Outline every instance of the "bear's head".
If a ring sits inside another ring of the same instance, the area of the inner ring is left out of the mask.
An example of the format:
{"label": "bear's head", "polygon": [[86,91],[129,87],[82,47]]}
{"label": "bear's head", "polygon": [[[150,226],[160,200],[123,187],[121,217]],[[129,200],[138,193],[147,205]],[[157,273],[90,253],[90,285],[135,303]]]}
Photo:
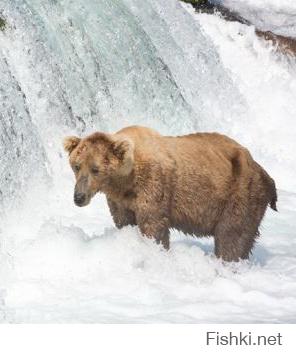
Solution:
{"label": "bear's head", "polygon": [[97,132],[85,138],[81,138],[73,136],[64,138],[64,148],[69,154],[69,161],[76,178],[76,184],[74,192],[74,201],[77,206],[84,206],[88,205],[92,197],[99,191],[104,192],[113,184],[120,180],[120,178],[128,176],[133,171],[134,157],[134,145],[132,141],[125,137]]}

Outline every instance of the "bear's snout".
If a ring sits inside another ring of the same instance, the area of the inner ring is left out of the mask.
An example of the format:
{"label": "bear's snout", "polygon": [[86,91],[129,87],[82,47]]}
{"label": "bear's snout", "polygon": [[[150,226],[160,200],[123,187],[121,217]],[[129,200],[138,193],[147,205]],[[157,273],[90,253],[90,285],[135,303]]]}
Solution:
{"label": "bear's snout", "polygon": [[86,194],[84,193],[74,193],[74,201],[77,206],[81,206],[85,205],[86,198]]}
{"label": "bear's snout", "polygon": [[74,192],[74,203],[78,206],[80,207],[85,206],[90,203],[91,195],[89,189],[88,182],[88,178],[85,176],[81,176],[83,177],[80,177],[76,184]]}

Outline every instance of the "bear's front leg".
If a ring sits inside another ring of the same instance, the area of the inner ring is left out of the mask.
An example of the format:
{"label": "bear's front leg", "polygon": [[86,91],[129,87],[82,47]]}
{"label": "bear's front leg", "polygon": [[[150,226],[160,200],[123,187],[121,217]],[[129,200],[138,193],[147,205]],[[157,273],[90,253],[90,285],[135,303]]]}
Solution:
{"label": "bear's front leg", "polygon": [[135,213],[131,210],[122,207],[117,203],[114,202],[107,198],[107,202],[114,222],[117,228],[121,228],[128,225],[136,225],[136,220]]}
{"label": "bear's front leg", "polygon": [[169,236],[169,227],[168,218],[159,215],[159,211],[157,212],[149,211],[149,209],[142,212],[138,212],[136,216],[137,219],[137,223],[142,234],[143,235],[149,238],[154,238],[159,245],[160,242],[167,251],[170,247]]}

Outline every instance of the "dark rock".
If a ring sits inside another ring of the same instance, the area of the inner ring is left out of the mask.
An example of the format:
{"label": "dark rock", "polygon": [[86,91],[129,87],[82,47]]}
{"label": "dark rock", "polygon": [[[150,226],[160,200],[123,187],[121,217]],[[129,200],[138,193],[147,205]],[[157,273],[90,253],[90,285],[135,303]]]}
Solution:
{"label": "dark rock", "polygon": [[6,27],[6,20],[4,18],[0,17],[0,31],[4,31]]}

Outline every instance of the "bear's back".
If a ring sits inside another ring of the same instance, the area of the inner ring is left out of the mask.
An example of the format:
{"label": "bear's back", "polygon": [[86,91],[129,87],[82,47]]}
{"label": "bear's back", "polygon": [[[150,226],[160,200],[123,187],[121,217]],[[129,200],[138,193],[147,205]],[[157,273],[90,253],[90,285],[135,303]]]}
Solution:
{"label": "bear's back", "polygon": [[178,136],[164,136],[160,134],[155,130],[147,127],[134,125],[122,129],[115,133],[115,135],[120,136],[124,136],[130,139],[134,142],[137,147],[143,147],[148,148],[145,145],[152,147],[151,144],[156,144],[155,148],[159,149],[162,145],[163,148],[168,147],[175,147],[179,146],[184,148],[192,146],[202,148],[200,149],[212,148],[210,149],[229,150],[235,148],[244,148],[234,140],[230,138],[225,135],[217,133],[195,133],[186,135]]}
{"label": "bear's back", "polygon": [[136,140],[138,141],[156,137],[161,137],[161,136],[157,131],[147,127],[139,126],[136,125],[132,126],[126,127],[122,129],[115,133],[115,135],[120,136],[125,136],[135,141]]}
{"label": "bear's back", "polygon": [[188,164],[194,165],[198,164],[200,169],[201,165],[205,166],[215,164],[217,171],[231,168],[231,161],[235,155],[240,151],[250,157],[249,151],[234,140],[222,134],[216,133],[197,133],[179,136],[163,136],[156,131],[150,128],[135,125],[123,128],[114,135],[125,137],[133,141],[135,148],[135,155],[141,160],[157,160],[164,164],[169,163],[168,156],[172,157],[178,163],[180,168],[185,169]]}

